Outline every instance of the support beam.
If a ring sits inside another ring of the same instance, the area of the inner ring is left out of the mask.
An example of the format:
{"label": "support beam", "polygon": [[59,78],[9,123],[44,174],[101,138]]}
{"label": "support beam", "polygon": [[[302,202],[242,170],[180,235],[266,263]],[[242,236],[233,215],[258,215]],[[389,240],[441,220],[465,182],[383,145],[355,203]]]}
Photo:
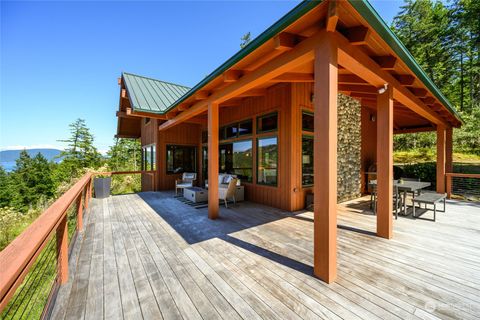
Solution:
{"label": "support beam", "polygon": [[344,33],[346,37],[352,45],[365,45],[367,42],[370,33],[369,28],[368,28],[364,26],[357,26],[350,28],[346,29]]}
{"label": "support beam", "polygon": [[412,87],[408,89],[416,96],[422,98],[426,96],[428,92],[427,91],[426,89],[420,88],[416,88]]}
{"label": "support beam", "polygon": [[425,132],[436,131],[436,128],[429,126],[426,126],[422,127],[405,128],[401,128],[397,130],[394,131],[394,134],[401,134],[414,133]]}
{"label": "support beam", "polygon": [[330,283],[336,279],[337,273],[337,92],[337,80],[338,75],[337,62],[337,44],[333,37],[329,35],[315,50],[314,116],[315,128],[314,139],[314,260],[314,274],[325,282]]}
{"label": "support beam", "polygon": [[283,51],[288,50],[294,48],[298,41],[297,39],[297,35],[291,33],[285,32],[283,32],[274,37],[275,49],[275,50],[279,50]]}
{"label": "support beam", "polygon": [[334,33],[339,45],[338,62],[351,72],[360,77],[375,87],[381,87],[386,83],[393,87],[393,98],[419,115],[436,124],[446,124],[444,120],[437,115],[418,98],[405,87],[401,85],[393,75],[380,68],[378,64],[364,52],[353,46],[343,36],[338,33]]}
{"label": "support beam", "polygon": [[204,100],[208,98],[209,96],[209,92],[204,90],[202,90],[195,93],[195,100]]}
{"label": "support beam", "polygon": [[338,86],[338,90],[343,91],[349,92],[368,93],[376,94],[378,91],[378,89],[374,87],[370,86],[361,85],[343,84],[339,84]]}
{"label": "support beam", "polygon": [[371,58],[379,65],[381,69],[386,70],[394,70],[397,60],[394,56],[388,55],[384,56],[375,56]]}
{"label": "support beam", "polygon": [[416,78],[410,75],[394,75],[395,79],[402,85],[409,86],[413,85]]}
{"label": "support beam", "polygon": [[436,101],[436,99],[432,97],[426,97],[421,99],[425,104],[430,105],[434,104]]}
{"label": "support beam", "polygon": [[307,73],[285,73],[271,80],[273,82],[314,82],[314,78],[313,74]]}
{"label": "support beam", "polygon": [[337,5],[337,0],[329,0],[328,11],[326,27],[327,32],[333,32],[337,29],[336,28],[339,18],[338,10]]}
{"label": "support beam", "polygon": [[393,209],[393,186],[392,182],[393,178],[393,88],[389,85],[387,89],[383,94],[379,94],[377,100],[377,235],[387,239],[391,239],[393,235],[393,217],[392,213]]}
{"label": "support beam", "polygon": [[237,97],[241,98],[245,97],[260,96],[265,96],[267,92],[267,90],[263,88],[256,88],[258,89],[253,89],[243,93],[237,96]]}
{"label": "support beam", "polygon": [[291,50],[285,52],[262,65],[256,69],[244,75],[237,81],[218,91],[213,92],[206,100],[195,103],[189,110],[181,113],[174,119],[168,121],[161,125],[160,130],[165,130],[205,111],[210,102],[221,103],[237,96],[270,80],[307,63],[314,59],[313,49],[326,38],[327,32],[323,30],[316,34],[300,42]]}
{"label": "support beam", "polygon": [[235,82],[236,81],[243,75],[243,71],[239,70],[227,70],[227,71],[223,73],[223,81],[227,83]]}
{"label": "support beam", "polygon": [[446,149],[445,170],[448,174],[449,173],[453,172],[453,128],[449,126],[446,130]]}
{"label": "support beam", "polygon": [[342,74],[338,75],[338,82],[342,84],[350,84],[361,85],[366,84],[364,85],[369,85],[366,81],[355,75],[351,74]]}
{"label": "support beam", "polygon": [[121,89],[121,98],[127,98],[127,94],[126,89]]}
{"label": "support beam", "polygon": [[439,125],[437,128],[437,148],[436,171],[436,191],[439,193],[445,193],[445,173],[446,161],[445,163],[446,157],[446,127]]}
{"label": "support beam", "polygon": [[218,182],[219,164],[219,104],[211,102],[208,106],[208,182],[208,215],[209,219],[214,219],[218,218],[219,214]]}

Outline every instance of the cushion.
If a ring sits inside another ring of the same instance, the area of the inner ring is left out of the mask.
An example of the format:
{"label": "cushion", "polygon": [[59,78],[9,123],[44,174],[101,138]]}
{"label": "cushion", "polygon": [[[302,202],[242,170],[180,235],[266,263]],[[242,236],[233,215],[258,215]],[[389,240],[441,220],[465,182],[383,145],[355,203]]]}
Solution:
{"label": "cushion", "polygon": [[229,184],[233,177],[230,175],[225,175],[224,180],[223,178],[223,183],[225,184]]}

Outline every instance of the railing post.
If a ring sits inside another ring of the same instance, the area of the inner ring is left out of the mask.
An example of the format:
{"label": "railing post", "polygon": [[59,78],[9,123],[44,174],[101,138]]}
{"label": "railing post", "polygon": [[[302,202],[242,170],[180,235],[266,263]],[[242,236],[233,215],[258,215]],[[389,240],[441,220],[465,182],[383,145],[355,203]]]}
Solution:
{"label": "railing post", "polygon": [[83,228],[83,196],[84,192],[82,191],[78,197],[77,202],[77,231],[81,231]]}
{"label": "railing post", "polygon": [[451,198],[452,186],[452,176],[448,174],[446,176],[446,184],[447,194],[447,198],[449,199]]}
{"label": "railing post", "polygon": [[56,235],[57,243],[57,257],[58,279],[60,284],[65,284],[68,280],[68,233],[67,216],[65,213],[65,216],[60,223],[57,229]]}
{"label": "railing post", "polygon": [[88,209],[89,202],[91,195],[91,190],[90,186],[91,184],[91,180],[90,180],[87,185],[86,187],[85,194],[85,209]]}

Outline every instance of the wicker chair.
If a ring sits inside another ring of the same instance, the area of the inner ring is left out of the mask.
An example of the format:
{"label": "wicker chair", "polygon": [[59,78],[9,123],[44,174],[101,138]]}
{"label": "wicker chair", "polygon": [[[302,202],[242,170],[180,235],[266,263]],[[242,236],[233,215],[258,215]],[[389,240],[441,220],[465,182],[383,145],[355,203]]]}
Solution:
{"label": "wicker chair", "polygon": [[228,209],[228,205],[227,203],[228,199],[233,199],[234,205],[236,205],[235,192],[236,190],[237,180],[236,178],[232,178],[228,184],[227,187],[219,187],[218,196],[219,194],[219,199],[224,201],[226,209],[227,207]]}

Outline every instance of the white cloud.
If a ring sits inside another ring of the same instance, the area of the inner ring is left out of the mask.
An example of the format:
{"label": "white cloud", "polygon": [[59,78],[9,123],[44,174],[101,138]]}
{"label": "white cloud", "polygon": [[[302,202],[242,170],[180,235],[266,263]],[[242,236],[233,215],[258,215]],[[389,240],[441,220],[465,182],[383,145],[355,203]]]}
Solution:
{"label": "white cloud", "polygon": [[33,149],[56,149],[63,150],[63,147],[57,146],[58,145],[43,144],[40,144],[36,145],[26,145],[28,146],[22,145],[18,145],[2,147],[1,146],[0,150],[14,150]]}

